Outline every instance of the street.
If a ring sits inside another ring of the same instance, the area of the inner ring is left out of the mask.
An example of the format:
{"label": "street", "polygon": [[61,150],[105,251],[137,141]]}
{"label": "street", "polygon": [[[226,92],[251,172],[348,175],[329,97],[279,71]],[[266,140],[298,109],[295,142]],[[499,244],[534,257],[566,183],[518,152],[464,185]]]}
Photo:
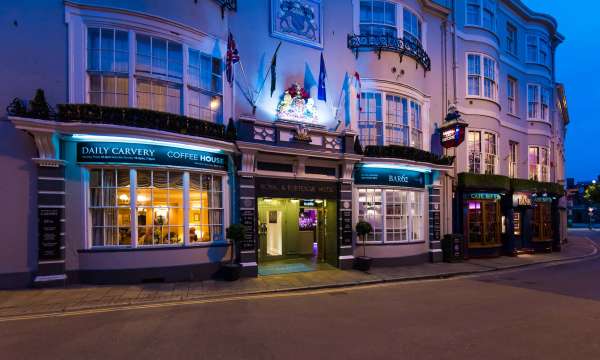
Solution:
{"label": "street", "polygon": [[[0,359],[322,359],[600,359],[600,258],[595,257],[589,260],[452,279],[377,285],[352,288],[249,297],[194,304],[92,313],[81,315],[0,322]],[[600,232],[578,230],[578,236],[587,236],[600,245]]]}

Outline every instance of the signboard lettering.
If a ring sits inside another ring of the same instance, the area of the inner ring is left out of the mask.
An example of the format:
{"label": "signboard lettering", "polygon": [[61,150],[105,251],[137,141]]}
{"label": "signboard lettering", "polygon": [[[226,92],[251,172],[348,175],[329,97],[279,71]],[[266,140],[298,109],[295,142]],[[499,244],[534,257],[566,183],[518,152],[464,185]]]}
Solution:
{"label": "signboard lettering", "polygon": [[425,184],[425,175],[421,172],[403,169],[391,168],[383,168],[374,167],[356,166],[354,174],[354,183],[360,185],[376,185],[397,186],[419,188],[424,188]]}
{"label": "signboard lettering", "polygon": [[102,142],[79,142],[77,145],[77,161],[80,163],[120,163],[137,164],[166,165],[213,169],[227,171],[227,158],[226,154],[212,153],[198,150],[168,147],[166,146],[149,144]]}
{"label": "signboard lettering", "polygon": [[60,218],[61,210],[57,208],[40,208],[38,211],[38,230],[39,260],[61,260],[61,253],[60,249],[61,245],[60,236],[61,229]]}
{"label": "signboard lettering", "polygon": [[323,199],[336,199],[338,196],[338,184],[335,182],[311,181],[306,181],[291,179],[277,179],[256,177],[256,186],[257,196],[282,197],[286,198]]}
{"label": "signboard lettering", "polygon": [[533,204],[529,195],[525,193],[514,193],[512,199],[513,197],[513,207],[524,206],[530,206]]}
{"label": "signboard lettering", "polygon": [[465,137],[465,130],[466,124],[459,123],[454,126],[448,128],[444,128],[441,133],[441,143],[444,148],[448,148],[457,147],[464,141]]}

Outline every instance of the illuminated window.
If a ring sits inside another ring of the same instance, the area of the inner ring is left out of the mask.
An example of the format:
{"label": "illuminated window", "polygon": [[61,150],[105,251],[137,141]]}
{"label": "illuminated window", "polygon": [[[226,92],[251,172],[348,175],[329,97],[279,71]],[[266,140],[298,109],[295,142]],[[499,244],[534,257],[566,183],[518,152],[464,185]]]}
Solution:
{"label": "illuminated window", "polygon": [[92,246],[122,246],[131,244],[131,221],[130,186],[130,176],[128,170],[116,169],[95,169],[90,171],[89,194],[89,209],[90,213]]}
{"label": "illuminated window", "polygon": [[549,173],[549,152],[548,148],[544,147],[534,146],[530,146],[528,155],[529,169],[529,179],[537,181],[550,182]]}
{"label": "illuminated window", "polygon": [[496,135],[490,132],[472,131],[468,131],[467,143],[468,145],[469,167],[469,172],[487,174],[496,174],[497,153]]}
{"label": "illuminated window", "polygon": [[221,177],[208,174],[191,174],[190,177],[190,243],[200,242],[217,241],[223,239],[222,226],[223,228],[223,198]]}
{"label": "illuminated window", "polygon": [[205,54],[193,49],[189,49],[188,70],[188,115],[191,117],[218,123],[222,123],[222,63],[221,59]]}
{"label": "illuminated window", "polygon": [[369,222],[373,227],[374,231],[366,237],[367,242],[420,242],[424,240],[423,197],[422,192],[397,189],[359,188],[358,194],[359,219]]}

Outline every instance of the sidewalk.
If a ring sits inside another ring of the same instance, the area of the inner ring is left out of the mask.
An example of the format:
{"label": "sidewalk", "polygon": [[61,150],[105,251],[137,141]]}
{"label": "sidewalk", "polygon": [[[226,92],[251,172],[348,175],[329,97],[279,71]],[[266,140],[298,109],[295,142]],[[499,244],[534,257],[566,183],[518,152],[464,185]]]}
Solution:
{"label": "sidewalk", "polygon": [[351,270],[325,270],[310,272],[265,276],[241,279],[235,282],[228,282],[212,280],[195,282],[104,286],[80,285],[57,289],[37,289],[0,291],[0,318],[28,315],[66,312],[101,308],[208,299],[299,290],[341,287],[388,282],[442,278],[514,268],[544,263],[565,261],[579,259],[595,255],[598,251],[597,247],[584,237],[570,235],[569,242],[560,253],[525,255],[517,257],[502,257],[490,259],[475,259],[459,263],[429,263],[413,266],[374,268],[368,273]]}

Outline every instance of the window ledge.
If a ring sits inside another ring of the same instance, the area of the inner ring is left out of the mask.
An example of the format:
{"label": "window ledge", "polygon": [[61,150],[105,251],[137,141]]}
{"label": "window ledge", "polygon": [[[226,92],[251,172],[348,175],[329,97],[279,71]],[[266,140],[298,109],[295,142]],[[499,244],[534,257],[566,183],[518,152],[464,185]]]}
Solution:
{"label": "window ledge", "polygon": [[493,103],[494,104],[501,110],[501,104],[495,99],[491,99],[486,97],[480,96],[467,95],[465,98],[467,100],[479,100]]}
{"label": "window ledge", "polygon": [[536,119],[528,118],[527,120],[528,122],[541,123],[549,125],[551,128],[552,126],[552,125],[550,121],[541,119]]}
{"label": "window ledge", "polygon": [[143,246],[139,246],[135,248],[123,246],[95,247],[88,249],[79,249],[77,253],[94,253],[117,252],[128,252],[151,251],[158,251],[181,250],[189,250],[197,248],[220,247],[226,247],[230,246],[230,243],[225,241],[219,241],[215,242],[212,242],[195,244],[191,244],[187,246],[180,245],[176,245],[148,246],[150,245]]}
{"label": "window ledge", "polygon": [[511,113],[507,113],[507,115],[511,117],[516,119],[521,120],[521,117],[515,114]]}
{"label": "window ledge", "polygon": [[492,30],[485,27],[481,25],[465,24],[463,27],[466,29],[475,29],[484,31],[492,35],[494,35],[493,36],[498,44],[499,46],[500,44],[500,39],[497,33],[496,34],[496,30]]}

